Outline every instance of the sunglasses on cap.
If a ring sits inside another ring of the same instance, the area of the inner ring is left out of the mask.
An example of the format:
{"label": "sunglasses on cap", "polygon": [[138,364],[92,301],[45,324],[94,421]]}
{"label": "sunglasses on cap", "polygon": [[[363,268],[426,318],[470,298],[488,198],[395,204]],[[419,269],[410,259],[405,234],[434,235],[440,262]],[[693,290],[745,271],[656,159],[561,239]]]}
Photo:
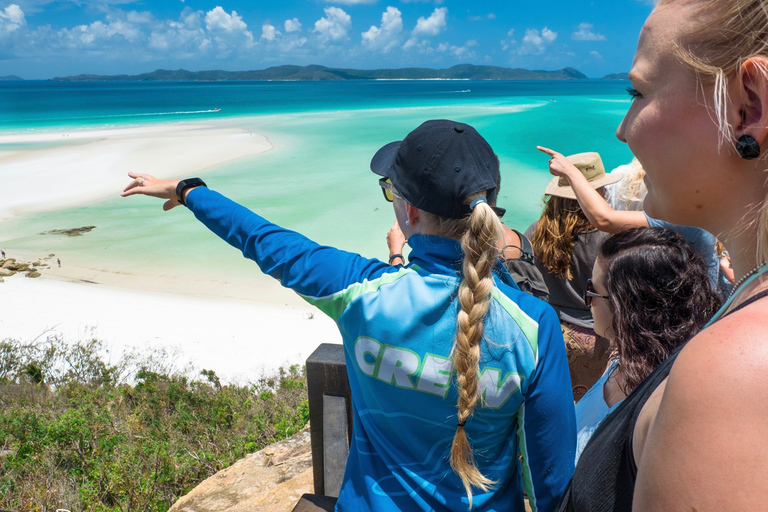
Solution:
{"label": "sunglasses on cap", "polygon": [[387,202],[393,202],[394,196],[399,196],[389,178],[382,178],[378,180],[382,190],[383,194]]}
{"label": "sunglasses on cap", "polygon": [[609,299],[609,296],[597,294],[591,279],[588,279],[584,290],[583,299],[586,306],[590,307],[592,303],[592,299],[595,298]]}

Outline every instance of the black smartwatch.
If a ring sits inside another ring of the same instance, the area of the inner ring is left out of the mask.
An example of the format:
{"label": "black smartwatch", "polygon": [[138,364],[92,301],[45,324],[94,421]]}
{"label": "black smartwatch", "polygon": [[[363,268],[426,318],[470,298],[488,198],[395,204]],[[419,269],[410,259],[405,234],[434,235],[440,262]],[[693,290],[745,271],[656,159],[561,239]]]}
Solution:
{"label": "black smartwatch", "polygon": [[176,191],[177,198],[180,204],[186,206],[184,199],[184,192],[188,189],[200,186],[207,186],[202,179],[198,178],[189,178],[182,180],[177,184]]}

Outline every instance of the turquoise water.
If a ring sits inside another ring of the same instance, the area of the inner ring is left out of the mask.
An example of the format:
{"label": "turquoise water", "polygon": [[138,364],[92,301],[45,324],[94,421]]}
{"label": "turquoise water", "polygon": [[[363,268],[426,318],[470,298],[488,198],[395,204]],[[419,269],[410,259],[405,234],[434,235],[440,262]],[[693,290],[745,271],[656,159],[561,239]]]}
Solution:
{"label": "turquoise water", "polygon": [[[627,146],[616,139],[614,133],[629,105],[625,81],[522,82],[438,81],[364,81],[358,82],[84,83],[30,82],[0,83],[0,134],[132,126],[179,121],[203,121],[233,125],[268,136],[274,150],[208,169],[200,174],[209,185],[277,223],[299,231],[320,242],[374,257],[387,258],[385,236],[394,219],[368,166],[371,157],[383,144],[400,139],[426,119],[449,118],[474,125],[501,157],[502,183],[499,205],[509,210],[504,223],[523,230],[540,215],[542,193],[548,180],[547,157],[534,149],[540,144],[565,153],[599,151],[608,170],[632,160]],[[0,246],[7,252],[18,250],[52,253],[105,269],[135,274],[138,268],[166,276],[200,274],[231,279],[254,267],[242,262],[239,254],[218,241],[180,208],[164,214],[159,201],[146,198],[121,199],[115,190],[115,198],[80,207],[30,215],[1,223]],[[96,224],[97,229],[81,237],[41,236],[42,231]],[[0,145],[0,149],[34,150],[31,144]]]}

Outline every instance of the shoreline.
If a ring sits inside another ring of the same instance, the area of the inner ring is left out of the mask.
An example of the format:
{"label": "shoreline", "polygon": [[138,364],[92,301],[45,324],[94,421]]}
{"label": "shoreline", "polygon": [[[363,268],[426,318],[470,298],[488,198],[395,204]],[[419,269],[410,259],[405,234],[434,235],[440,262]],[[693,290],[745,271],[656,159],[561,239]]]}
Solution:
{"label": "shoreline", "polygon": [[[128,263],[115,260],[114,265],[92,264],[83,255],[64,255],[54,242],[39,250],[4,247],[6,257],[28,262],[42,261],[50,266],[40,268],[41,277],[29,278],[19,274],[4,278],[0,288],[4,312],[0,317],[0,339],[15,339],[25,342],[56,335],[68,343],[93,337],[103,340],[115,361],[123,350],[161,348],[177,353],[178,371],[191,362],[195,370],[212,369],[226,382],[253,381],[286,365],[302,364],[320,343],[340,343],[340,336],[334,322],[254,267],[253,274],[237,279],[237,269],[219,273],[214,261],[210,270],[164,266],[162,262]],[[261,154],[274,148],[267,137],[237,125],[236,119],[232,122],[151,124],[118,128],[42,131],[30,134],[0,135],[0,221],[19,219],[31,214],[91,204],[113,196],[128,183],[127,171],[135,170],[167,178],[188,176],[242,158]],[[56,257],[64,259],[58,268]]]}
{"label": "shoreline", "polygon": [[104,341],[113,361],[117,361],[121,353],[135,349],[144,350],[165,349],[175,357],[174,368],[181,372],[190,362],[195,373],[203,369],[214,370],[223,382],[255,382],[259,377],[274,373],[279,367],[305,363],[306,358],[322,343],[341,343],[341,337],[334,322],[294,294],[297,303],[274,304],[219,295],[207,288],[203,294],[163,292],[160,286],[133,289],[86,279],[85,269],[70,270],[58,275],[55,256],[45,262],[52,267],[42,269],[40,278],[28,278],[21,274],[5,277],[0,286],[0,295],[7,299],[5,310],[8,314],[0,315],[0,340],[11,339],[26,342],[56,336],[69,343],[94,338]]}

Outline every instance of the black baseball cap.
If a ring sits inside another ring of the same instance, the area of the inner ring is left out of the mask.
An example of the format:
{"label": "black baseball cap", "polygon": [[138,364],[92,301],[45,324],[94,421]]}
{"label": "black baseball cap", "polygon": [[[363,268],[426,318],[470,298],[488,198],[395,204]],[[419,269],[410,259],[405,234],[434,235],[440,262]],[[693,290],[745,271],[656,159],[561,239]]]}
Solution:
{"label": "black baseball cap", "polygon": [[[390,179],[398,193],[406,202],[419,209],[445,218],[462,218],[472,213],[468,205],[464,204],[467,197],[480,192],[487,192],[487,201],[490,205],[495,203],[500,176],[498,160],[492,148],[474,128],[467,124],[446,120],[429,120],[408,134],[404,140],[390,143],[381,148],[374,156],[370,164],[372,172]],[[494,207],[494,211],[501,217],[506,210]]]}

